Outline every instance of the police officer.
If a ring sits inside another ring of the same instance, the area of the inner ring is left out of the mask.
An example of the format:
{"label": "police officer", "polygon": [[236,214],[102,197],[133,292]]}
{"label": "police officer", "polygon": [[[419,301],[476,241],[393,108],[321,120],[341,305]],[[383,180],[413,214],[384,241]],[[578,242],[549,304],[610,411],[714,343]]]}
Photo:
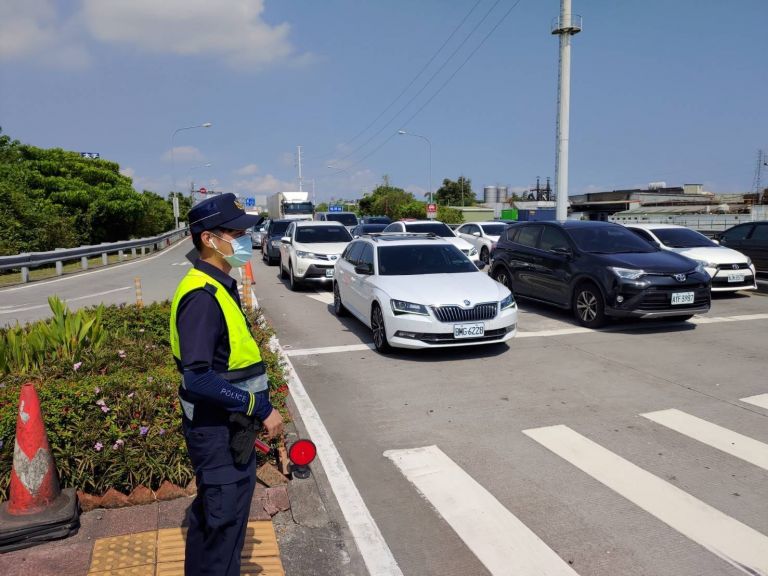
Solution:
{"label": "police officer", "polygon": [[182,378],[179,394],[183,413],[182,426],[190,459],[196,473],[197,495],[189,509],[185,559],[185,575],[235,576],[240,574],[240,559],[255,481],[255,460],[252,437],[247,450],[233,451],[234,440],[242,437],[244,424],[253,423],[248,429],[256,431],[262,423],[270,438],[282,434],[282,416],[270,404],[266,371],[246,317],[242,311],[236,282],[229,274],[232,268],[245,265],[251,259],[251,239],[247,229],[259,223],[260,217],[246,214],[234,195],[230,193],[215,196],[196,205],[188,213],[193,242],[200,255],[177,288],[172,304],[170,326],[172,351]]}

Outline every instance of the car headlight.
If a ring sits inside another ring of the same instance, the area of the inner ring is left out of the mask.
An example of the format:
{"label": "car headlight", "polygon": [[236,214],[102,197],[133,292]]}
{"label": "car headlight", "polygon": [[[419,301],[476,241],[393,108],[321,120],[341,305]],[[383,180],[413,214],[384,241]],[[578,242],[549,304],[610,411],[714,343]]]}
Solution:
{"label": "car headlight", "polygon": [[429,313],[426,306],[420,304],[399,300],[391,299],[391,305],[394,315],[405,314],[429,315]]}
{"label": "car headlight", "polygon": [[280,246],[281,242],[280,240],[273,240],[272,239],[271,244],[273,247],[277,247]]}
{"label": "car headlight", "polygon": [[704,268],[717,268],[717,263],[705,261],[703,260],[695,260],[698,264]]}
{"label": "car headlight", "polygon": [[297,249],[296,254],[298,258],[309,259],[319,259],[317,255],[315,253],[298,250]]}
{"label": "car headlight", "polygon": [[516,303],[515,302],[514,296],[510,293],[508,296],[501,300],[500,305],[500,309],[503,310],[510,308],[515,307]]}
{"label": "car headlight", "polygon": [[717,265],[715,264],[708,263],[701,261],[697,261],[697,266],[695,270],[695,272],[703,273],[708,275],[707,270],[706,272],[706,267],[715,267],[716,269]]}
{"label": "car headlight", "polygon": [[752,265],[752,262],[750,257],[747,257],[747,265],[750,266]]}
{"label": "car headlight", "polygon": [[472,247],[469,252],[469,256],[476,256],[478,253],[476,247]]}
{"label": "car headlight", "polygon": [[626,268],[609,266],[608,269],[612,271],[615,275],[622,279],[635,280],[639,279],[646,274],[644,270],[640,269],[628,269]]}

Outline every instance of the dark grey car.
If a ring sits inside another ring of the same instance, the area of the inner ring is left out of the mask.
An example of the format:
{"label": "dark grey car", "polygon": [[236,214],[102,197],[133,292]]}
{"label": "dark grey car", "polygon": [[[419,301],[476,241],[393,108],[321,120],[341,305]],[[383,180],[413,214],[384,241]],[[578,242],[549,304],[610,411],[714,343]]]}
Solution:
{"label": "dark grey car", "polygon": [[261,243],[262,259],[269,265],[274,265],[279,261],[280,255],[280,241],[289,225],[294,220],[270,220],[268,225],[263,234],[263,238]]}
{"label": "dark grey car", "polygon": [[721,245],[738,251],[744,254],[750,258],[758,272],[768,272],[768,221],[758,221],[740,224],[727,229],[716,237]]}

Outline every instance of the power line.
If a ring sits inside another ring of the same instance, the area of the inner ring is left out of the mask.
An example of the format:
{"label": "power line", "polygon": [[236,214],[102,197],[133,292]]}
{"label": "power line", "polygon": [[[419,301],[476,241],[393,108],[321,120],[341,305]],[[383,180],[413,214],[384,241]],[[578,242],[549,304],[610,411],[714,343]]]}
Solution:
{"label": "power line", "polygon": [[[447,79],[429,99],[401,125],[406,126],[410,122],[428,105],[432,102],[437,95],[449,84],[458,73],[469,61],[474,55],[479,50],[495,31],[506,19],[522,0],[517,0],[502,17],[497,23],[486,35],[481,41],[470,53],[461,64]],[[377,152],[393,138],[398,134],[395,132],[370,152],[355,162],[347,166],[347,170],[359,164]]]}
{"label": "power line", "polygon": [[336,160],[336,162],[340,162],[354,155],[383,132],[385,128],[389,125],[414,102],[432,82],[445,68],[451,61],[454,57],[465,45],[501,1],[502,0],[496,0],[490,8],[480,20],[448,57],[443,63],[432,75],[427,81],[406,104],[399,109],[381,128],[360,145],[351,152]]}
{"label": "power line", "polygon": [[[371,122],[351,138],[341,145],[348,145],[352,143],[376,123],[411,87],[428,68],[463,25],[483,0],[478,0],[465,15],[442,44],[433,54],[424,66],[415,74],[411,80],[391,102]],[[312,159],[327,156],[329,154],[321,154],[323,155],[312,156]]]}

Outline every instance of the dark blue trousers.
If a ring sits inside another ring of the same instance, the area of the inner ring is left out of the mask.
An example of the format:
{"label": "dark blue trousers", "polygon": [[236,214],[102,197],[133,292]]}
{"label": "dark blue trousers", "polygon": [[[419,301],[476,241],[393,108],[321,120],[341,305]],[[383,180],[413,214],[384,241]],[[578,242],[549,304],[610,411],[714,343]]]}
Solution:
{"label": "dark blue trousers", "polygon": [[236,482],[224,484],[203,484],[198,474],[197,495],[188,512],[188,527],[185,556],[185,576],[240,576],[241,557],[250,509],[250,504],[255,487],[255,473],[251,475]]}

